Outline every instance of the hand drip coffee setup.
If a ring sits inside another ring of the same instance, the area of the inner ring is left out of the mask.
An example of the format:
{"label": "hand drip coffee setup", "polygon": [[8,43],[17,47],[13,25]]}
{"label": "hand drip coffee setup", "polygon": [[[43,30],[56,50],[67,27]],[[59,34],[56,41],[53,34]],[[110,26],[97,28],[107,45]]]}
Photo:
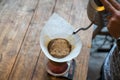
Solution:
{"label": "hand drip coffee setup", "polygon": [[[78,34],[75,34],[81,30],[85,30],[89,29],[92,25],[93,24],[97,24],[100,22],[96,22],[97,16],[99,11],[101,11],[101,8],[98,8],[100,9],[96,11],[96,8],[91,18],[91,14],[88,13],[89,19],[91,20],[91,24],[88,27],[84,28],[75,29],[67,22],[61,17],[58,14],[54,13],[50,18],[43,28],[40,35],[40,46],[42,49],[42,50],[46,57],[45,60],[45,65],[47,73],[48,73],[52,76],[59,77],[63,77],[67,79],[68,80],[73,80],[74,73],[75,67],[75,63],[76,65],[74,58],[76,58],[80,53],[82,47],[82,43]],[[90,3],[89,1],[88,6],[90,6],[91,2]],[[90,7],[89,7],[87,11],[89,11]],[[65,44],[65,43],[70,43],[66,45]],[[63,39],[59,41],[58,39]],[[103,7],[102,7],[103,9],[105,8]],[[67,42],[63,42],[65,41],[67,41]],[[63,40],[64,38],[64,41]]]}

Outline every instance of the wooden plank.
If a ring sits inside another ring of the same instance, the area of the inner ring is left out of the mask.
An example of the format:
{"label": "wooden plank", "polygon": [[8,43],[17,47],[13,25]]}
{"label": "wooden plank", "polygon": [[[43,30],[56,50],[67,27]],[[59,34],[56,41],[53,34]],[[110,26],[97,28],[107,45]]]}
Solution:
{"label": "wooden plank", "polygon": [[71,13],[71,10],[73,6],[73,0],[68,0],[70,1],[66,0],[57,0],[56,6],[55,7],[54,12],[58,14],[62,17],[67,21],[69,21]]}
{"label": "wooden plank", "polygon": [[0,13],[0,32],[1,30],[0,39],[0,53],[1,57],[0,62],[0,80],[7,80],[9,76],[9,74],[11,71],[12,67],[14,64],[14,62],[17,57],[17,53],[18,53],[20,48],[22,44],[22,42],[24,39],[24,37],[28,28],[28,26],[31,20],[33,12],[32,10],[35,9],[36,3],[37,5],[37,0],[29,0],[31,1],[27,0],[7,0],[4,4],[4,5],[1,10],[3,10]]}
{"label": "wooden plank", "polygon": [[[46,20],[48,20],[48,19],[52,13],[53,9],[55,5],[55,0],[40,0],[38,3],[38,4],[37,8],[33,17],[27,33],[24,41],[19,54],[14,66],[9,78],[9,80],[31,80],[33,78],[33,79],[34,80],[34,79],[39,80],[44,80],[39,77],[41,76],[42,78],[42,72],[43,67],[40,66],[39,70],[37,70],[41,72],[40,74],[35,74],[34,71],[35,69],[33,68],[36,68],[36,63],[40,55],[39,56],[40,51],[40,47],[39,43],[40,33],[41,28],[44,26]],[[40,64],[42,65],[44,61],[42,60]],[[33,77],[32,74],[34,74],[34,78]]]}
{"label": "wooden plank", "polygon": [[[75,72],[75,75],[73,80],[86,80],[88,67],[89,56],[92,37],[93,28],[92,27],[86,31],[81,31],[78,33],[80,36],[80,40],[81,38],[82,44],[83,44],[82,49],[79,55],[76,59],[76,64],[77,64]],[[87,16],[87,6],[88,0],[74,0],[73,7],[71,13],[70,22],[75,28],[86,27],[90,24],[90,22]]]}
{"label": "wooden plank", "polygon": [[[0,35],[2,39],[3,37],[8,31],[4,29],[6,28],[3,27],[5,24],[5,22],[5,21],[7,21],[2,19],[4,14],[2,13],[5,13],[5,8],[9,6],[7,6],[5,5],[8,4],[7,0],[0,0],[0,25],[1,23],[0,28]],[[10,28],[9,27],[7,28],[6,29]],[[9,5],[10,5],[10,4],[9,3]],[[9,8],[10,8],[11,7],[9,7]],[[3,23],[3,21],[4,21],[4,22]],[[1,40],[0,39],[0,41],[1,41]]]}
{"label": "wooden plank", "polygon": [[[39,80],[37,79],[42,80],[49,80],[49,79],[49,77],[51,78],[50,79],[50,80],[67,80],[65,79],[58,78],[56,77],[52,77],[50,76],[48,77],[47,72],[46,74],[45,66],[44,62],[46,61],[44,61],[46,57],[45,56],[41,50],[40,54],[37,65],[36,64],[36,68],[33,76],[33,80]],[[55,8],[53,11],[54,12],[58,14],[68,21],[69,21],[71,9],[72,9],[73,0],[68,0],[70,1],[64,0],[57,0]]]}

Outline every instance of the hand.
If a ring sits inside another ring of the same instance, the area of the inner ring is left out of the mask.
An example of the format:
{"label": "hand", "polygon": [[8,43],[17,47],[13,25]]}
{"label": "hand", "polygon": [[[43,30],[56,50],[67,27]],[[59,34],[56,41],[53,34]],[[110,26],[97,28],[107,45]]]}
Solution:
{"label": "hand", "polygon": [[115,0],[101,0],[101,1],[105,8],[107,10],[112,14],[109,19],[109,21],[107,27],[111,35],[117,39],[119,36],[120,38],[120,4]]}

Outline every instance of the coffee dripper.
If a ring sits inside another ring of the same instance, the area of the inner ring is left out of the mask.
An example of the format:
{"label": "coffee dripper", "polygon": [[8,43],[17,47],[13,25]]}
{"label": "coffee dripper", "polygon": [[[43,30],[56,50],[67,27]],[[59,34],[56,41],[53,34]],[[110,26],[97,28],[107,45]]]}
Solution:
{"label": "coffee dripper", "polygon": [[[72,35],[73,31],[75,31],[75,29],[67,22],[61,17],[58,14],[54,13],[50,18],[43,28],[40,34],[40,46],[45,56],[46,56],[44,60],[45,60],[45,67],[47,68],[45,68],[47,72],[48,73],[53,76],[57,76],[61,77],[59,76],[65,77],[70,79],[74,78],[73,77],[75,66],[75,62],[74,58],[76,58],[80,53],[82,47],[82,43],[78,34],[76,34]],[[71,44],[72,48],[69,54],[69,55],[66,56],[62,58],[58,58],[54,57],[49,53],[48,49],[48,45],[51,40],[55,39],[57,38],[61,38],[65,39]],[[72,70],[72,74],[71,72]]]}

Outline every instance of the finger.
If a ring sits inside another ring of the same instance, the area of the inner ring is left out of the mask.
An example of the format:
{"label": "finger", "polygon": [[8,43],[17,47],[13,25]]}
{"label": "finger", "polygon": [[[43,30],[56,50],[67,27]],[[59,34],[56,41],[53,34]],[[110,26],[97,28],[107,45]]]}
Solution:
{"label": "finger", "polygon": [[111,3],[107,0],[101,0],[102,3],[106,9],[107,10],[111,12],[111,13],[115,13],[116,11],[116,10]]}
{"label": "finger", "polygon": [[120,4],[115,0],[109,0],[109,1],[114,7],[115,8],[118,10],[120,10]]}
{"label": "finger", "polygon": [[117,34],[118,30],[117,28],[113,29],[112,26],[111,27],[108,23],[107,27],[110,34],[117,39],[120,35],[118,32]]}

